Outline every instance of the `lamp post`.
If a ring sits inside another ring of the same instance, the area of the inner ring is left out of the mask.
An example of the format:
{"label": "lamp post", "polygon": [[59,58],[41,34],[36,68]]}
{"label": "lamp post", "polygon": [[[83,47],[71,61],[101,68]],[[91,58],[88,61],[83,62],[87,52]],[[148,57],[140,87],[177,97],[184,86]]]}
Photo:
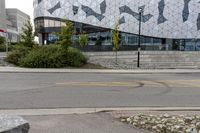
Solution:
{"label": "lamp post", "polygon": [[8,32],[5,32],[6,40],[6,52],[8,55]]}
{"label": "lamp post", "polygon": [[143,8],[140,7],[138,10],[139,12],[139,31],[138,44],[138,55],[137,66],[139,69],[140,65],[140,58],[141,44],[141,24],[143,13]]}

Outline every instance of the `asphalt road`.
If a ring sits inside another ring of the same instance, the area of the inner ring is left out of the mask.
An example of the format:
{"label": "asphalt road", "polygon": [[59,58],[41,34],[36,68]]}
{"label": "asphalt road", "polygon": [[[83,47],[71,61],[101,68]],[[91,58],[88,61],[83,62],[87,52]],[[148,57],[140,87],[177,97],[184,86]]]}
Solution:
{"label": "asphalt road", "polygon": [[87,108],[94,107],[155,107],[161,106],[174,107],[185,107],[187,106],[192,107],[196,106],[200,107],[200,74],[169,74],[171,75],[163,74],[114,74],[109,74],[65,73],[0,73],[0,109],[39,109],[46,108],[44,109],[53,108],[79,108],[83,107]]}

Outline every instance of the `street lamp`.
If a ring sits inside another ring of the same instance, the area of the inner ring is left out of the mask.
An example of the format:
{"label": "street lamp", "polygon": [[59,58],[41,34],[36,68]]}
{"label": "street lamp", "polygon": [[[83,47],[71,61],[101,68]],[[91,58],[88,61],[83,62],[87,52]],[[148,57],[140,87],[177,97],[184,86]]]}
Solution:
{"label": "street lamp", "polygon": [[141,24],[143,13],[143,9],[141,6],[139,9],[138,7],[139,15],[139,32],[138,45],[138,55],[137,66],[139,69],[140,65],[140,58],[141,44]]}

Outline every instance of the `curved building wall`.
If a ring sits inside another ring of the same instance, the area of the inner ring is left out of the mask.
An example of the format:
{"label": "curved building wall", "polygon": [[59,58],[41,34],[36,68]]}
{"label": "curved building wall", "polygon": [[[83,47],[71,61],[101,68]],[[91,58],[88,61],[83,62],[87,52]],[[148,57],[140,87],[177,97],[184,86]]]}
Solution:
{"label": "curved building wall", "polygon": [[200,38],[200,4],[199,0],[34,0],[34,18],[43,17],[52,17],[71,20],[72,21],[79,22],[96,26],[101,27],[112,29],[119,19],[120,25],[120,31],[136,34],[138,34],[138,30],[139,18],[138,8],[140,7],[144,8],[144,11],[142,21],[142,27],[141,34],[147,36],[163,38],[183,39]]}

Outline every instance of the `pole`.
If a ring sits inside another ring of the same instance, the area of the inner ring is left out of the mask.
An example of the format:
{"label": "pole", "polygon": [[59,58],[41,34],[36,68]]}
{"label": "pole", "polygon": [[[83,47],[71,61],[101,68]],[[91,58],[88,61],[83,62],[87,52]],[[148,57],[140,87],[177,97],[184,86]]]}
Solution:
{"label": "pole", "polygon": [[5,32],[6,36],[5,35],[6,39],[6,54],[8,54],[8,42],[9,44],[8,39],[8,34],[9,33]]}
{"label": "pole", "polygon": [[138,55],[137,66],[139,69],[140,65],[140,58],[141,44],[141,23],[142,15],[142,11],[140,8],[139,13],[139,32],[138,45]]}

